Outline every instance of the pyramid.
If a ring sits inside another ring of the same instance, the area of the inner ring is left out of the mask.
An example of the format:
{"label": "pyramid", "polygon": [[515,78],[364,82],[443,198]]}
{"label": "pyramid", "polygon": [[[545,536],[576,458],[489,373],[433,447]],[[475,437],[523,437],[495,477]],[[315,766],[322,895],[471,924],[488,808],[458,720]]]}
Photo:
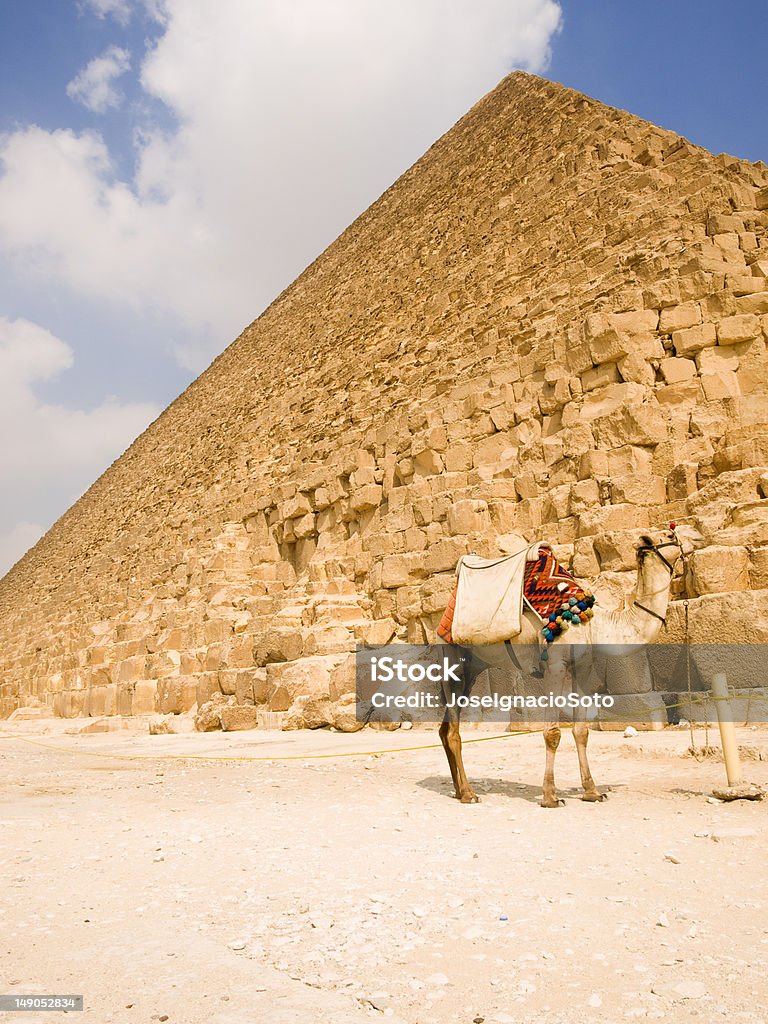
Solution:
{"label": "pyramid", "polygon": [[[768,640],[768,360],[768,168],[710,153],[672,133],[547,80],[517,72],[482,99],[309,267],[136,441],[0,582],[0,715],[37,700],[61,717],[177,712],[215,700],[214,723],[235,729],[282,712],[284,725],[349,725],[349,653],[358,641],[429,640],[452,590],[454,564],[468,549],[491,555],[498,535],[511,532],[548,540],[575,575],[618,604],[632,589],[638,531],[676,518],[697,524],[708,542],[691,563],[690,638]],[[665,638],[681,638],[681,614],[674,604]]]}

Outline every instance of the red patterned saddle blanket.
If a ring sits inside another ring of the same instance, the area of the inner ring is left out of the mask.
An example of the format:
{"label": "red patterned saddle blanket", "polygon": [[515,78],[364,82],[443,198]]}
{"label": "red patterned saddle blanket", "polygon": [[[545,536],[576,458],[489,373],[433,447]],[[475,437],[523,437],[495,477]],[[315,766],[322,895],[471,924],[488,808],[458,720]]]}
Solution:
{"label": "red patterned saddle blanket", "polygon": [[[595,602],[594,596],[582,587],[575,579],[557,560],[549,547],[540,546],[537,560],[527,561],[524,572],[523,597],[525,602],[544,624],[543,634],[546,640],[551,641],[570,624],[574,625],[588,621],[592,616],[592,607]],[[447,643],[453,643],[451,631],[456,601],[456,587],[437,628],[437,634]]]}

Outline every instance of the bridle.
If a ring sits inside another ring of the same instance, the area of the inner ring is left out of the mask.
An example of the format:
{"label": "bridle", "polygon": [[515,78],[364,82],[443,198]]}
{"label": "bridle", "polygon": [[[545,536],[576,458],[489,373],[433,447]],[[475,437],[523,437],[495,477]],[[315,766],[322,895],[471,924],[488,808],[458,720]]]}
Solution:
{"label": "bridle", "polygon": [[[658,544],[643,544],[639,546],[637,550],[639,559],[648,553],[653,553],[660,559],[669,571],[670,577],[674,577],[676,559],[672,563],[663,555],[661,549],[668,547],[676,547],[680,553],[678,558],[685,558],[682,545],[674,532],[674,527],[671,527],[675,540]],[[635,600],[633,605],[640,609],[658,620],[665,625],[667,619]]]}

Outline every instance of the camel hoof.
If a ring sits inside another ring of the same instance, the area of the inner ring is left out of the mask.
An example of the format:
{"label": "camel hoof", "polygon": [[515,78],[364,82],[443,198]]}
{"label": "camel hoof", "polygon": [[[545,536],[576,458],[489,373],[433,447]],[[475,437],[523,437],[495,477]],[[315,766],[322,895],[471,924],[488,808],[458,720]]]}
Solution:
{"label": "camel hoof", "polygon": [[602,802],[607,800],[607,793],[602,793],[596,792],[594,793],[586,793],[581,797],[582,801],[587,802]]}
{"label": "camel hoof", "polygon": [[561,798],[553,798],[549,799],[542,799],[540,806],[544,808],[557,808],[565,806],[565,800]]}
{"label": "camel hoof", "polygon": [[466,804],[471,804],[479,802],[479,797],[472,791],[468,791],[461,795],[457,794],[457,798],[461,803]]}

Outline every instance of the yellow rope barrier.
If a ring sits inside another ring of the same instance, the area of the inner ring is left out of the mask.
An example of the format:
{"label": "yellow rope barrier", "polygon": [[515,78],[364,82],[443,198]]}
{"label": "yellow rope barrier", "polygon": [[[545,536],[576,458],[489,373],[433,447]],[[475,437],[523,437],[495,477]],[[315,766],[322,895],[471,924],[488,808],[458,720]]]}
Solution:
{"label": "yellow rope barrier", "polygon": [[[389,748],[379,750],[353,751],[319,754],[274,756],[252,756],[244,755],[222,756],[199,754],[138,754],[90,751],[64,748],[8,733],[0,733],[0,738],[16,740],[57,752],[95,757],[122,759],[161,760],[193,760],[234,762],[238,761],[257,762],[277,762],[304,761],[373,756],[443,748],[441,743]],[[463,744],[468,744],[514,738],[525,735],[541,733],[544,729],[527,729],[514,732],[462,739]],[[692,701],[680,702],[676,704],[665,705],[665,711],[691,704],[698,704],[728,699],[715,696],[709,696]],[[561,723],[561,728],[571,728],[571,723]]]}

